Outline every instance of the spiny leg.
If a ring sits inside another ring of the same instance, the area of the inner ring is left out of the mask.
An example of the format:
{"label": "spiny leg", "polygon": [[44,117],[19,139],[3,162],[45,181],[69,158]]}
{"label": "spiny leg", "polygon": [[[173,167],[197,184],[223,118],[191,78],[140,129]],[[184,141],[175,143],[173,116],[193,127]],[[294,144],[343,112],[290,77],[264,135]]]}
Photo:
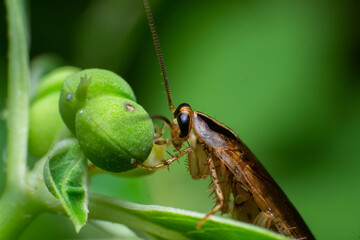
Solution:
{"label": "spiny leg", "polygon": [[131,163],[143,168],[150,169],[150,170],[154,169],[159,168],[170,165],[173,162],[183,156],[187,153],[191,152],[192,150],[192,148],[190,147],[188,147],[176,154],[172,157],[164,161],[163,163],[152,166],[142,164],[137,162],[136,159],[132,159],[131,162]]}
{"label": "spiny leg", "polygon": [[216,194],[217,198],[217,205],[207,214],[205,216],[201,221],[197,223],[196,227],[199,229],[210,216],[214,215],[217,211],[221,209],[224,204],[224,198],[217,176],[214,163],[212,159],[209,156],[208,158],[210,173],[212,179],[214,190]]}

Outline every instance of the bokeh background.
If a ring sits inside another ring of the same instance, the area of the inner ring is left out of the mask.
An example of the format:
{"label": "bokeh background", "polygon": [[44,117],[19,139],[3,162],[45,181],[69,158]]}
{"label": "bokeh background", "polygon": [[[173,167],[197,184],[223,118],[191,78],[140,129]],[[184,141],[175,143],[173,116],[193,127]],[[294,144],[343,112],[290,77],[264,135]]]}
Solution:
{"label": "bokeh background", "polygon": [[[359,1],[249,1],[245,0],[211,1],[176,1],[154,0],[151,4],[165,60],[172,93],[176,105],[186,101],[195,109],[211,116],[233,129],[258,157],[293,202],[318,239],[359,239],[360,235],[360,8]],[[51,1],[40,0],[29,2],[29,23],[31,27],[31,59],[35,59],[44,54],[58,64],[88,68],[92,67],[109,69],[124,77],[133,88],[140,104],[151,114],[160,114],[170,117],[158,62],[141,0],[105,0]],[[184,165],[184,160],[170,166],[170,171],[160,170],[146,177],[126,179],[107,175],[100,175],[92,178],[91,191],[139,203],[164,205],[207,213],[214,204],[207,194],[209,179],[196,181],[191,179]],[[69,220],[62,216],[45,214],[36,219],[20,239],[81,239],[110,236],[92,224],[87,225],[77,236]],[[6,88],[6,52],[7,48],[5,12],[3,4],[0,8],[0,58],[0,109],[5,108]],[[2,153],[5,145],[5,126],[3,118],[0,125],[0,145]],[[4,154],[1,154],[0,189],[4,186]]]}

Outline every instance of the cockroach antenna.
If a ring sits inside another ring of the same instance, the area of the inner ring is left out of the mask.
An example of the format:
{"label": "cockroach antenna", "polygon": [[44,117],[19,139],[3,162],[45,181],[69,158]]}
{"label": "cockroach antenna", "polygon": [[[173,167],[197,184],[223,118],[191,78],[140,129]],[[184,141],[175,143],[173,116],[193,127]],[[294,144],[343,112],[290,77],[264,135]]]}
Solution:
{"label": "cockroach antenna", "polygon": [[144,5],[147,16],[151,31],[159,61],[164,81],[168,100],[169,107],[172,113],[176,112],[175,111],[175,108],[172,102],[172,100],[171,96],[168,82],[167,77],[164,61],[163,59],[161,50],[160,45],[156,31],[155,25],[153,19],[148,1],[149,0],[143,0]]}

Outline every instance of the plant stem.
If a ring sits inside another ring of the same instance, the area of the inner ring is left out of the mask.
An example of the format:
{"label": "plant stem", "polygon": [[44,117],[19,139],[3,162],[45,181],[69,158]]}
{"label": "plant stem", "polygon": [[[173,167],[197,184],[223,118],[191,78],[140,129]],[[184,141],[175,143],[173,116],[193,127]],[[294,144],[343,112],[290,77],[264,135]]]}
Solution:
{"label": "plant stem", "polygon": [[0,199],[0,239],[16,239],[36,216],[44,209],[31,198],[26,182],[26,168],[28,137],[29,115],[29,82],[30,82],[26,24],[24,16],[25,14],[25,9],[23,0],[6,0],[8,28],[9,46],[8,55],[9,59],[8,74],[8,100],[7,133],[6,188],[4,193]]}
{"label": "plant stem", "polygon": [[64,211],[59,201],[52,196],[45,186],[43,178],[43,170],[45,162],[48,156],[45,156],[38,161],[32,170],[27,175],[26,177],[27,189],[19,188],[7,188],[6,190],[0,199],[0,240],[6,239],[15,239],[20,236],[29,224],[41,213],[47,210],[56,213]]}
{"label": "plant stem", "polygon": [[16,187],[25,187],[26,162],[28,139],[29,113],[29,81],[30,83],[28,51],[26,36],[27,36],[26,25],[24,17],[25,9],[23,0],[6,0],[8,26],[9,44],[8,57],[9,57],[8,80],[8,100],[7,139],[7,186]]}
{"label": "plant stem", "polygon": [[17,191],[6,191],[0,200],[0,240],[17,239],[21,235],[24,230],[32,221],[42,211],[43,207],[41,207],[32,201],[27,197],[22,197],[21,193]]}

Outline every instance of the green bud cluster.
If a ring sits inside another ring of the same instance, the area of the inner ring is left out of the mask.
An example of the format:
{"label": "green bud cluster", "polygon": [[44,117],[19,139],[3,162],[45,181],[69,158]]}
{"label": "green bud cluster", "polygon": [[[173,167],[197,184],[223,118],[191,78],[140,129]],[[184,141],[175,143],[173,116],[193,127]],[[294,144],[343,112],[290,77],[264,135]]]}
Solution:
{"label": "green bud cluster", "polygon": [[70,130],[76,135],[82,150],[86,156],[93,164],[102,169],[113,172],[120,172],[127,171],[136,167],[135,165],[131,164],[131,159],[135,159],[139,162],[144,162],[150,154],[153,144],[154,129],[152,121],[148,114],[136,101],[135,95],[126,81],[114,73],[106,70],[94,69],[88,69],[72,74],[66,78],[61,89],[59,105],[60,113],[63,120]]}

